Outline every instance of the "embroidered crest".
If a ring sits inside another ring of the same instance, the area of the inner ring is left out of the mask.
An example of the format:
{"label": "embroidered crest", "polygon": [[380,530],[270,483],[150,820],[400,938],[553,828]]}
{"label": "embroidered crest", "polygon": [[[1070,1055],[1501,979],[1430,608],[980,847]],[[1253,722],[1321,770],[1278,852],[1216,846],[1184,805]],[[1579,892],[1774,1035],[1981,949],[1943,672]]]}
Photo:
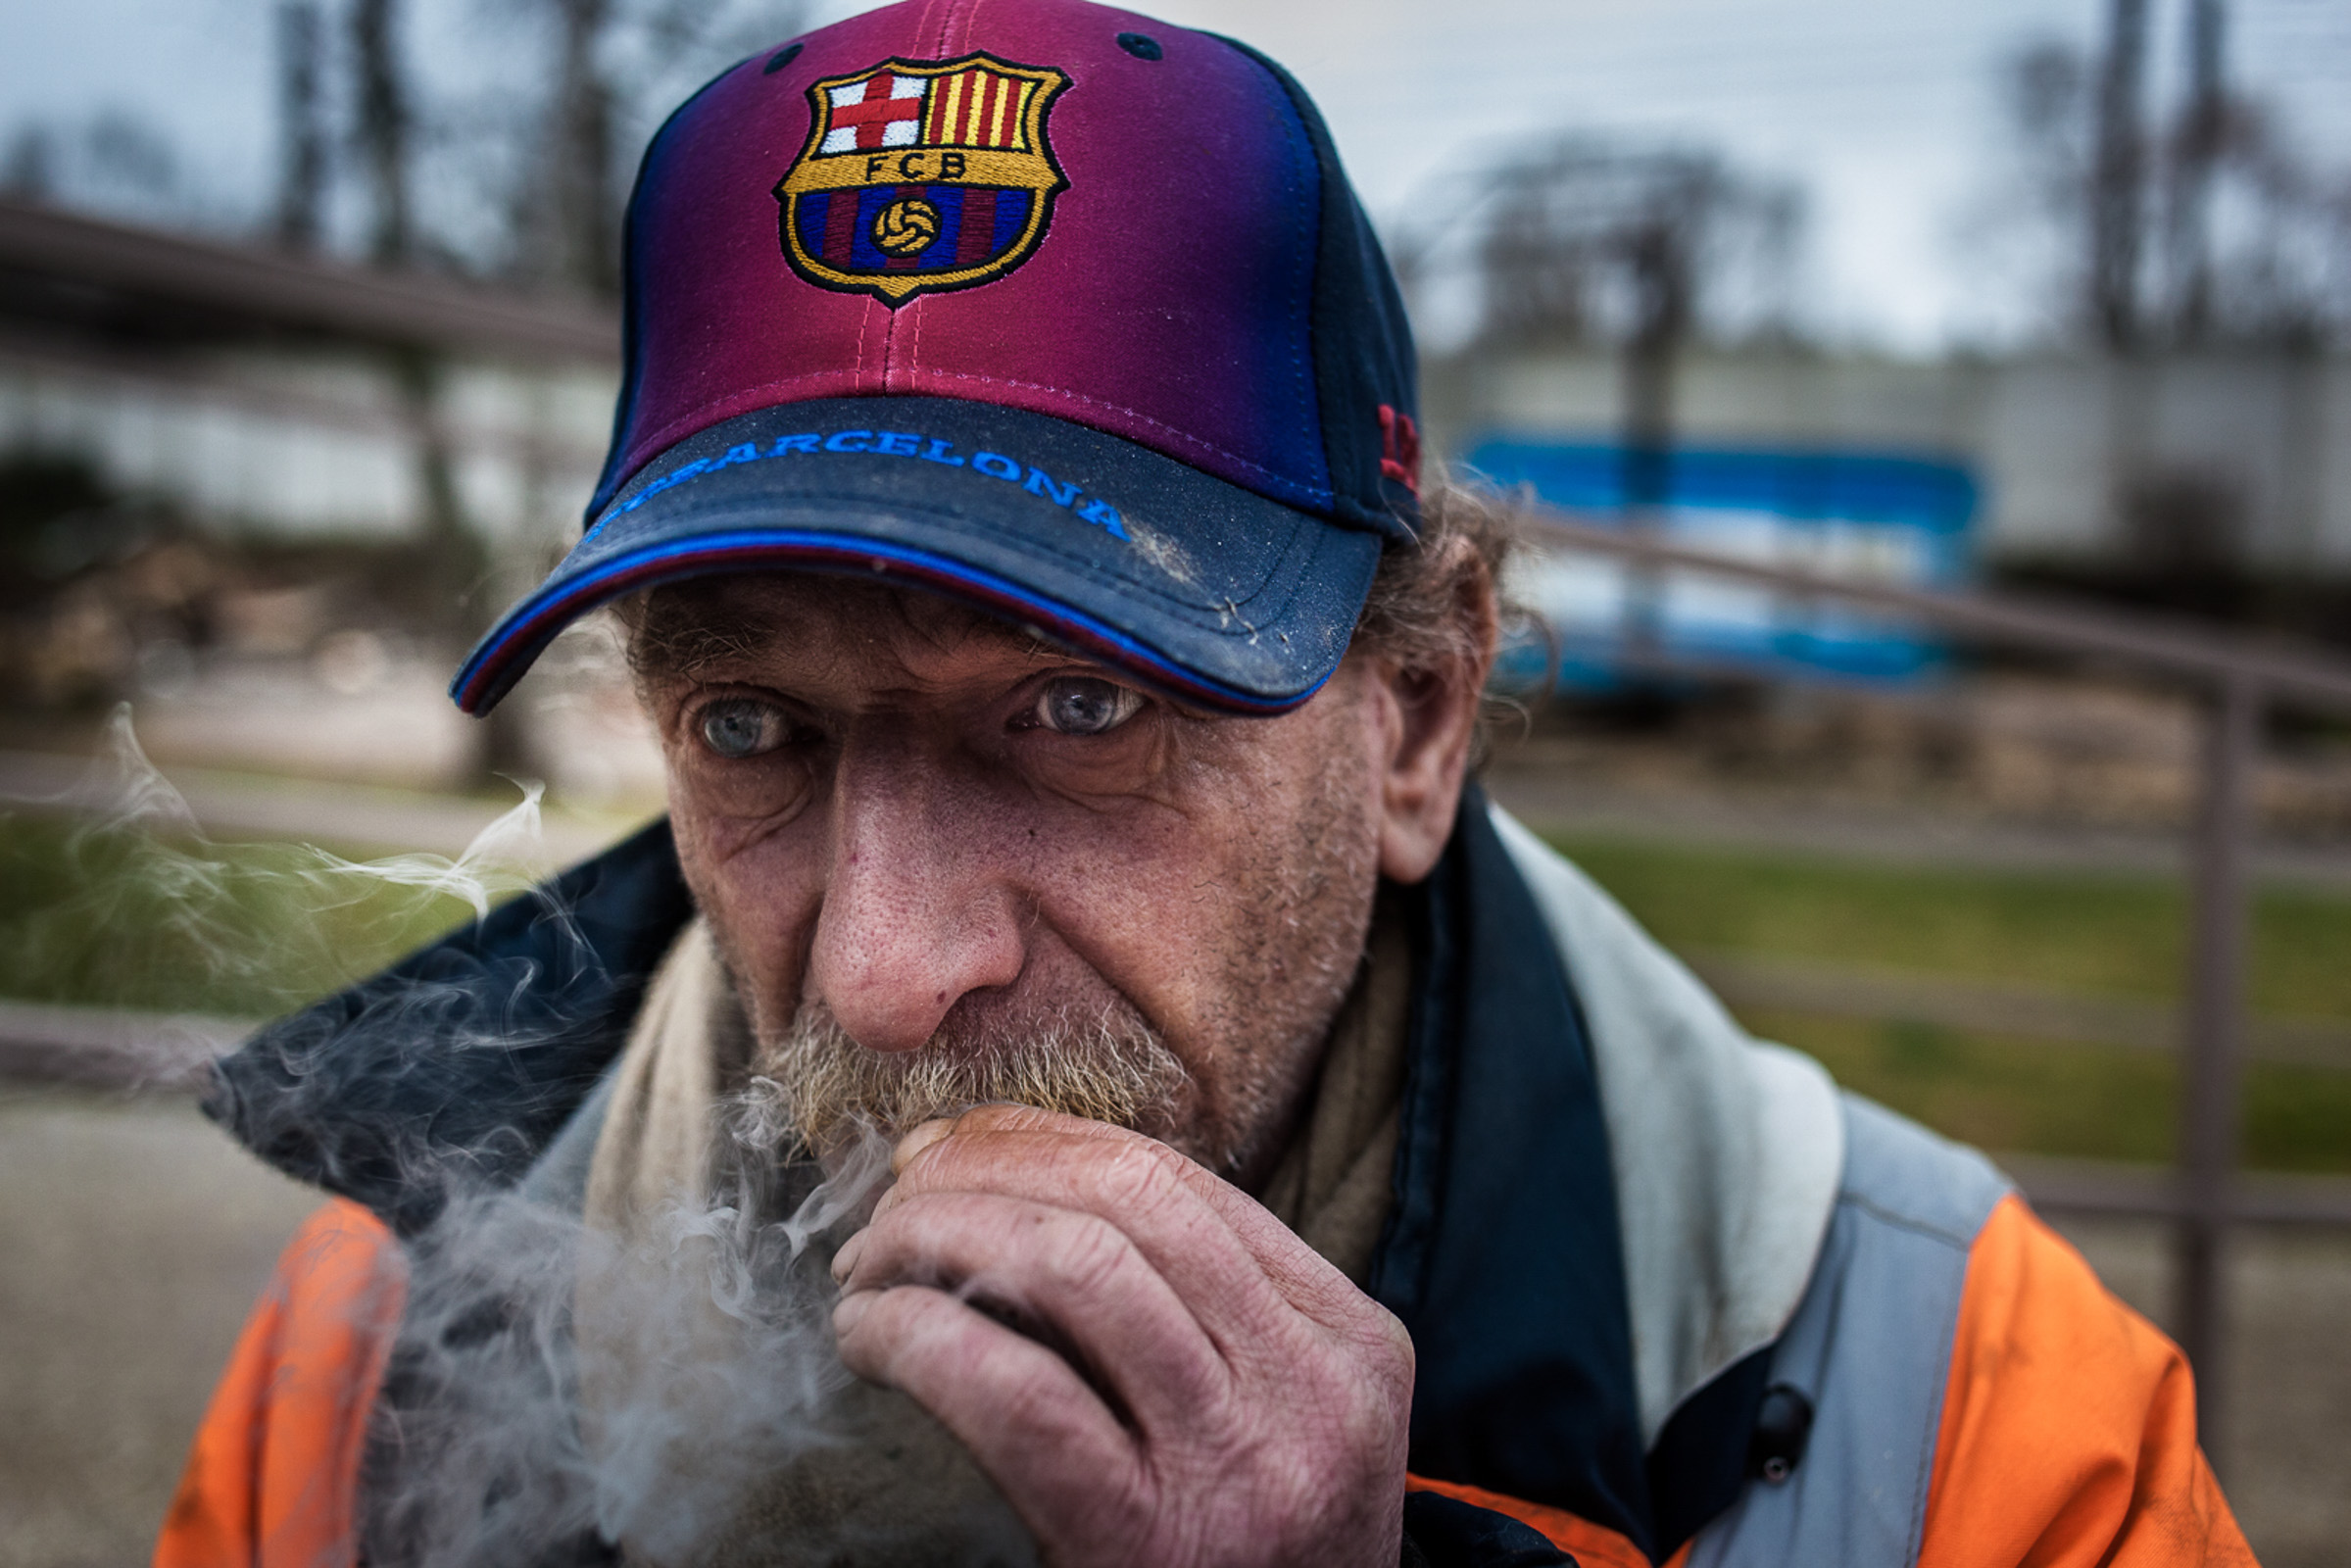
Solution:
{"label": "embroidered crest", "polygon": [[1070,79],[1060,71],[1012,65],[982,53],[941,64],[891,60],[857,74],[821,79],[808,88],[812,120],[807,144],[776,187],[783,250],[794,270],[808,282],[836,291],[872,293],[894,309],[922,293],[970,287],[1000,278],[1033,253],[1046,231],[1053,196],[1068,185],[1047,140],[1047,112]]}

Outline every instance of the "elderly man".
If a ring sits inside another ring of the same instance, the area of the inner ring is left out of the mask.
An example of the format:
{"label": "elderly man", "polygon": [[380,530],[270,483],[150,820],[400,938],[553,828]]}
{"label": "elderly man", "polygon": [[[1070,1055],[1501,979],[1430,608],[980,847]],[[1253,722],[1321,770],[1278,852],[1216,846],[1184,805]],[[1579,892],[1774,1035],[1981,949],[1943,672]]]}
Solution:
{"label": "elderly man", "polygon": [[[2250,1559],[2199,1451],[2186,1369],[1979,1159],[1835,1089],[1810,1061],[1751,1040],[1585,879],[1465,785],[1495,631],[1501,523],[1471,498],[1421,488],[1410,345],[1393,281],[1310,101],[1282,71],[1236,43],[1070,0],[906,0],[742,63],[678,110],[648,152],[627,225],[627,367],[612,454],[583,543],[474,651],[454,689],[468,711],[493,705],[565,623],[613,602],[669,772],[669,820],[394,970],[271,1031],[221,1065],[215,1113],[266,1158],[341,1196],[298,1239],[224,1379],[163,1540],[161,1562],[810,1560],[808,1487],[749,1474],[723,1537],[663,1545],[608,1506],[575,1538],[469,1546],[419,1516],[402,1478],[495,1401],[424,1362],[513,1331],[514,1304],[420,1321],[423,1280],[497,1273],[450,1239],[489,1193],[622,1230],[708,1175],[718,1110],[762,1084],[778,1169],[853,1165],[860,1128],[886,1129],[895,1186],[828,1257],[839,1358],[935,1432],[843,1450],[911,1478],[868,1524],[984,1475],[1019,1539],[929,1552],[1059,1563],[2165,1564]],[[576,1311],[529,1321],[555,1396],[612,1448],[611,1377],[585,1286]],[[539,1485],[517,1454],[461,1445],[483,1520]]]}

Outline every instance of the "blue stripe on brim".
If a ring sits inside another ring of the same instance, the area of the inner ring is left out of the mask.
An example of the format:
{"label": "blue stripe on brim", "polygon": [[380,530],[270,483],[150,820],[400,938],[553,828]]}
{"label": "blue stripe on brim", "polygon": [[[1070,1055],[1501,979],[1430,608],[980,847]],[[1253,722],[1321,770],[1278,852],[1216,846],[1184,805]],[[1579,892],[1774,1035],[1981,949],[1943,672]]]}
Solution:
{"label": "blue stripe on brim", "polygon": [[1279,713],[1308,699],[1340,663],[1383,543],[1376,533],[1299,513],[1119,438],[1042,416],[945,398],[863,398],[803,403],[738,416],[672,447],[633,476],[568,558],[474,648],[450,688],[461,710],[477,714],[495,705],[564,627],[599,604],[660,583],[722,571],[794,569],[866,575],[940,593],[1018,623],[1190,703],[1237,713]]}

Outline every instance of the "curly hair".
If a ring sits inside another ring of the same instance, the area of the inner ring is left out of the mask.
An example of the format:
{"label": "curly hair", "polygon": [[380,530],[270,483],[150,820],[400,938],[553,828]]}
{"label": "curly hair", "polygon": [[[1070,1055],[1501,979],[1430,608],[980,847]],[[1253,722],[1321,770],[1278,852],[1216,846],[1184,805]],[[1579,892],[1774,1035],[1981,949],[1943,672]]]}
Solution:
{"label": "curly hair", "polygon": [[[1391,546],[1383,555],[1355,628],[1352,650],[1391,660],[1406,670],[1435,672],[1450,664],[1464,664],[1482,679],[1492,665],[1499,641],[1529,620],[1529,612],[1510,597],[1512,568],[1526,543],[1522,508],[1493,490],[1443,478],[1430,489],[1416,542]],[[1494,726],[1503,719],[1524,719],[1523,705],[1488,690],[1472,759],[1473,768],[1483,762]]]}
{"label": "curly hair", "polygon": [[1354,646],[1394,660],[1407,667],[1428,667],[1465,656],[1483,662],[1493,651],[1476,645],[1480,635],[1462,612],[1484,590],[1499,600],[1510,568],[1520,550],[1522,532],[1516,511],[1496,493],[1446,481],[1432,487],[1415,543],[1393,546],[1383,555],[1354,631]]}

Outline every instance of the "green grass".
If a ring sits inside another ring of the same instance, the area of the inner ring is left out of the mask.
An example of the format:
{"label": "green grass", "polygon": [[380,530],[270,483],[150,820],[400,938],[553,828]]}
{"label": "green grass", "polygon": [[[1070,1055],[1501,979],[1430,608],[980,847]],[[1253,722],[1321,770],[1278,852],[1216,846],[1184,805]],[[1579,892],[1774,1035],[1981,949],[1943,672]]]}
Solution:
{"label": "green grass", "polygon": [[[1555,840],[1670,948],[1762,954],[2124,996],[2176,1000],[2183,966],[2185,898],[2178,884],[2157,877],[1902,868],[1796,857],[1609,840]],[[1872,1021],[1745,1008],[1742,1023],[1817,1056],[1842,1083],[1955,1137],[1994,1150],[2147,1161],[2171,1157],[2178,1112],[2175,1063],[2165,1054],[2007,1038],[1901,1020]],[[2270,888],[2256,899],[2251,991],[2258,1011],[2307,1017],[2351,1017],[2351,898]],[[2295,1171],[2351,1171],[2351,1073],[2255,1063],[2246,1072],[2243,1147],[2249,1166]]]}
{"label": "green grass", "polygon": [[[1762,1009],[1740,1009],[1740,1021],[1758,1034],[1794,1046],[1818,1058],[1841,1084],[1960,1140],[1991,1150],[2159,1163],[2172,1157],[2178,1109],[2174,1066],[2162,1054],[1976,1034],[1906,1020],[1865,1021]],[[2255,1063],[2245,1073],[2242,1158],[2250,1168],[2303,1172],[2351,1172],[2351,1072]]]}
{"label": "green grass", "polygon": [[[1893,867],[1781,855],[1573,838],[1553,840],[1670,948],[1771,954],[2096,993],[2169,1000],[2178,997],[2184,966],[2186,897],[2176,881],[2148,876]],[[2255,1010],[2279,1015],[2351,1018],[2351,896],[2268,888],[2255,902],[2251,994]]]}
{"label": "green grass", "polygon": [[468,901],[430,885],[447,862],[423,856],[361,863],[294,845],[225,845],[127,831],[93,831],[46,818],[0,816],[0,994],[26,1000],[258,1017],[273,1016],[360,978],[473,914]]}

